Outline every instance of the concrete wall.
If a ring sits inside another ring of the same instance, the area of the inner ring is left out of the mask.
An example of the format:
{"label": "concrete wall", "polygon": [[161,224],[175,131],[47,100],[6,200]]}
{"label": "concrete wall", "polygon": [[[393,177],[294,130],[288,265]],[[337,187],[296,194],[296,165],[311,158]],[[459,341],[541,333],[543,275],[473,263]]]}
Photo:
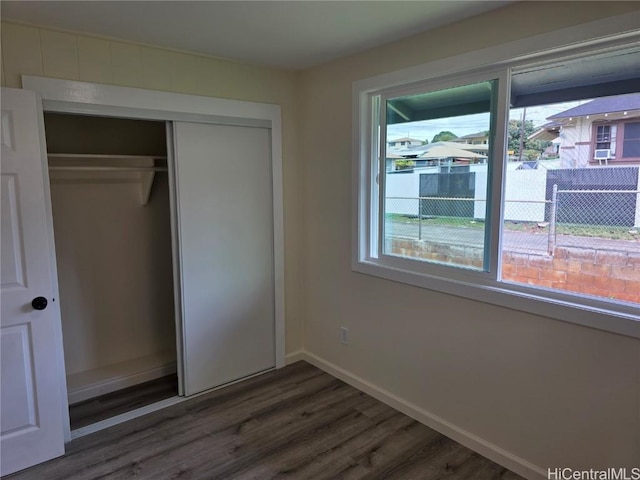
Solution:
{"label": "concrete wall", "polygon": [[554,256],[529,254],[516,252],[505,252],[503,258],[503,279],[516,282],[598,296],[629,302],[640,303],[640,252],[615,251],[610,248],[583,248],[557,247],[554,252]]}
{"label": "concrete wall", "polygon": [[[420,175],[424,173],[437,173],[438,167],[431,169],[417,170],[411,173],[386,174],[386,197],[418,197],[420,189]],[[385,207],[385,212],[413,216],[417,216],[419,208],[418,200],[392,198],[386,200]]]}
{"label": "concrete wall", "polygon": [[299,151],[298,87],[296,73],[277,69],[266,68],[192,54],[78,34],[2,22],[2,86],[21,88],[20,74],[26,74],[123,86],[278,104],[282,106],[285,234],[286,343],[287,352],[298,350],[302,343],[302,264],[302,252],[301,225],[303,210],[300,185],[301,163]]}
{"label": "concrete wall", "polygon": [[[380,391],[391,392],[399,403],[411,406],[458,429],[539,468],[570,466],[583,468],[638,464],[640,448],[640,341],[626,337],[356,273],[351,270],[351,178],[347,173],[351,160],[352,82],[366,77],[638,9],[638,4],[615,2],[553,2],[519,2],[495,11],[302,72],[302,108],[305,209],[305,349],[322,361]],[[350,346],[340,344],[339,327],[350,328]],[[326,185],[331,185],[331,195],[327,195]]]}
{"label": "concrete wall", "polygon": [[[506,198],[504,218],[508,220],[543,222],[545,217],[545,205],[544,201],[546,196],[546,169],[541,168],[534,170],[520,170],[508,171],[506,175],[505,188],[505,200]],[[525,200],[528,202],[519,202],[519,200]],[[528,203],[533,200],[537,203]]]}

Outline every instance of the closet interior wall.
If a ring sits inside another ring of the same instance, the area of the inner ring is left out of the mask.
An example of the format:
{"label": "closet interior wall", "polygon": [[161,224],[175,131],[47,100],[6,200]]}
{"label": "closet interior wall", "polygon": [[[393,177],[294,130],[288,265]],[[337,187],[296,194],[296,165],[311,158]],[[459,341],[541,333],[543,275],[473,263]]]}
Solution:
{"label": "closet interior wall", "polygon": [[[52,204],[69,400],[71,404],[175,372],[176,354],[169,192],[167,172],[155,173],[148,202],[141,201],[141,188],[150,172],[135,171],[132,167],[166,166],[166,144],[165,123],[135,120],[48,113],[44,116],[50,172]],[[65,168],[69,166],[103,168],[95,171]],[[117,159],[117,155],[149,157]],[[110,169],[124,165],[131,170]],[[61,158],[60,154],[69,154],[70,158]]]}

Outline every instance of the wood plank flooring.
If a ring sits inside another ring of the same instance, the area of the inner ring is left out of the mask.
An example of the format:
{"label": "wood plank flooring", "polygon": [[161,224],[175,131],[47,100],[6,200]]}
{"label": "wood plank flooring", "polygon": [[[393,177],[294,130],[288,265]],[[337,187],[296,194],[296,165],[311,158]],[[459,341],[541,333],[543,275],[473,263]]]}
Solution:
{"label": "wood plank flooring", "polygon": [[71,431],[123,413],[178,395],[177,375],[173,374],[134,386],[71,405],[69,409]]}
{"label": "wood plank flooring", "polygon": [[123,479],[248,479],[265,480],[272,479],[313,480],[332,479],[355,480],[503,479],[512,480],[522,478],[305,362],[299,362],[282,369],[259,376],[73,441],[68,446],[65,456],[8,477],[12,480]]}

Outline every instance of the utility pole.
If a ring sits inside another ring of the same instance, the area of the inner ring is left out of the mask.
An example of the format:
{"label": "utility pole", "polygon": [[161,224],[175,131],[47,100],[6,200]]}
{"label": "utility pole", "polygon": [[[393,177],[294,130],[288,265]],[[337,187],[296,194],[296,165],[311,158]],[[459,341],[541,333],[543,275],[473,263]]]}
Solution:
{"label": "utility pole", "polygon": [[525,125],[526,117],[526,107],[524,107],[522,115],[521,124],[519,143],[519,157],[518,162],[522,162],[523,153],[524,145]]}

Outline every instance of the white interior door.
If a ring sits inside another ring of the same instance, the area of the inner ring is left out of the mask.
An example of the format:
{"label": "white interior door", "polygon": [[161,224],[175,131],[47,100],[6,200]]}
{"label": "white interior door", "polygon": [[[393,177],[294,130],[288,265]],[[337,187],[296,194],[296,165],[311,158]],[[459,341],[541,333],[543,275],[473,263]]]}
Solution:
{"label": "white interior door", "polygon": [[270,129],[176,122],[174,129],[176,185],[182,302],[184,379],[186,396],[271,368],[275,366],[275,343],[272,176],[270,149]]}
{"label": "white interior door", "polygon": [[45,200],[48,189],[44,178],[45,154],[41,106],[34,92],[2,88],[1,127],[1,303],[0,345],[1,351],[1,405],[0,434],[1,474],[5,475],[64,454],[64,438],[61,390],[61,376],[57,364],[62,347],[58,326],[59,312],[54,280],[54,253],[51,237],[50,206]]}

